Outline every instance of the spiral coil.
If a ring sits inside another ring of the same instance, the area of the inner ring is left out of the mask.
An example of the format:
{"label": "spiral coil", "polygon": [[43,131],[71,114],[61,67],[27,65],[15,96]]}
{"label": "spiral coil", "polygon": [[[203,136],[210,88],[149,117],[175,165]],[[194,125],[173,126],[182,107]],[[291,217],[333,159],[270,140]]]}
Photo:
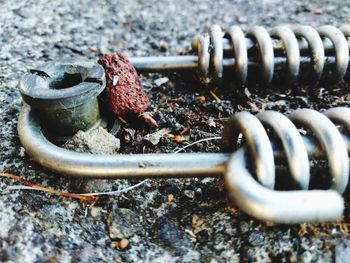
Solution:
{"label": "spiral coil", "polygon": [[[222,78],[225,64],[225,61],[234,60],[234,68],[232,69],[239,84],[242,85],[246,84],[248,76],[248,69],[254,65],[260,66],[262,83],[267,84],[271,83],[274,77],[276,68],[280,65],[285,65],[288,82],[294,84],[298,82],[301,74],[301,65],[307,65],[311,66],[312,76],[313,81],[317,83],[324,74],[325,65],[329,64],[333,65],[336,81],[342,80],[346,76],[349,60],[349,48],[350,26],[344,26],[339,29],[333,26],[323,26],[316,29],[309,26],[278,26],[268,31],[263,27],[259,26],[255,26],[244,32],[239,26],[231,26],[225,32],[217,25],[212,25],[209,30],[209,34],[198,37],[192,43],[193,50],[197,51],[198,57],[198,70],[202,81],[208,83],[213,80],[217,80]],[[225,54],[230,52],[230,57]]]}
{"label": "spiral coil", "polygon": [[[348,183],[349,171],[349,164],[348,153],[350,150],[346,134],[350,132],[350,108],[338,107],[326,111],[322,114],[314,110],[308,109],[300,109],[287,116],[274,111],[268,111],[260,113],[256,116],[246,112],[242,112],[237,114],[228,121],[223,131],[223,149],[231,151],[235,149],[237,140],[240,134],[242,134],[247,148],[248,154],[252,163],[258,181],[264,186],[268,188],[273,189],[275,185],[275,161],[274,154],[271,142],[272,137],[276,138],[281,142],[282,150],[287,162],[292,182],[295,189],[305,190],[309,188],[310,178],[310,166],[309,157],[325,157],[328,163],[331,185],[329,187],[343,194]],[[306,130],[307,136],[303,135],[297,130],[301,127]]]}

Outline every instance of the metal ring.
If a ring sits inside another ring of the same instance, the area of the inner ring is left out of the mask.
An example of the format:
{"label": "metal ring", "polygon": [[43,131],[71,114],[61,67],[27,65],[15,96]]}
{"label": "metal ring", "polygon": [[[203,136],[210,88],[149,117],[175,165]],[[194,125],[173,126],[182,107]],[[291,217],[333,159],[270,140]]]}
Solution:
{"label": "metal ring", "polygon": [[335,107],[337,108],[332,108],[325,111],[324,114],[325,115],[335,123],[340,123],[349,133],[350,131],[350,109],[345,107]]}
{"label": "metal ring", "polygon": [[263,81],[267,84],[271,82],[273,78],[274,70],[274,54],[272,42],[270,37],[266,29],[260,26],[254,26],[247,32],[247,36],[249,37],[253,37],[257,42],[258,47],[259,47],[263,70]]}
{"label": "metal ring", "polygon": [[209,30],[209,32],[211,43],[210,43],[212,48],[211,53],[210,61],[212,68],[212,73],[214,77],[214,78],[221,79],[223,75],[223,43],[222,36],[223,38],[221,27],[217,25],[212,25]]}
{"label": "metal ring", "polygon": [[287,58],[288,68],[288,78],[291,83],[294,84],[297,80],[299,76],[300,60],[300,54],[298,42],[292,30],[287,27],[283,26],[279,26],[270,30],[270,34],[273,38],[273,36],[277,37],[282,40],[285,50]]}
{"label": "metal ring", "polygon": [[235,69],[239,74],[239,85],[243,85],[246,83],[248,72],[248,55],[246,41],[245,36],[242,30],[239,26],[232,26],[228,28],[227,33],[231,40],[234,53],[235,63]]}
{"label": "metal ring", "polygon": [[[341,29],[339,29],[344,35],[348,43],[348,47],[349,46],[350,30],[350,25],[345,25],[339,28]],[[347,82],[348,80],[349,82],[350,74],[350,69],[348,65],[347,71],[345,77]]]}
{"label": "metal ring", "polygon": [[313,69],[315,74],[315,79],[318,81],[321,77],[323,72],[325,61],[325,54],[323,45],[322,40],[320,36],[315,29],[309,26],[297,26],[292,28],[293,31],[296,36],[304,38],[307,42],[310,48],[311,53],[311,57],[313,65]]}
{"label": "metal ring", "polygon": [[276,134],[281,141],[282,142],[284,154],[286,155],[287,163],[293,180],[298,189],[308,189],[309,186],[310,176],[309,160],[307,151],[304,143],[298,131],[295,126],[287,117],[280,113],[273,111],[266,111],[261,113],[256,116],[262,123],[273,130],[274,134]]}
{"label": "metal ring", "polygon": [[210,55],[209,51],[210,41],[208,34],[204,36],[200,36],[198,39],[198,66],[200,77],[202,82],[207,83],[211,82],[210,81],[209,75],[210,61]]}
{"label": "metal ring", "polygon": [[336,80],[340,81],[341,80],[343,79],[347,71],[349,60],[349,47],[346,39],[340,30],[333,26],[323,26],[319,28],[318,29],[318,33],[319,33],[321,37],[325,37],[329,39],[330,39],[333,44],[335,52],[336,60]]}
{"label": "metal ring", "polygon": [[332,178],[332,183],[331,188],[336,190],[342,194],[345,190],[348,182],[349,172],[349,161],[346,146],[339,131],[333,123],[324,115],[314,110],[308,109],[300,109],[289,115],[290,119],[302,125],[311,130],[312,134],[315,134],[315,139],[319,142],[326,154]]}
{"label": "metal ring", "polygon": [[273,152],[270,141],[266,132],[260,121],[254,116],[246,112],[240,112],[228,120],[222,132],[222,146],[224,150],[236,150],[236,146],[234,144],[238,139],[240,134],[243,134],[242,138],[246,141],[250,157],[254,167],[258,181],[266,187],[273,189],[275,184],[275,169]]}

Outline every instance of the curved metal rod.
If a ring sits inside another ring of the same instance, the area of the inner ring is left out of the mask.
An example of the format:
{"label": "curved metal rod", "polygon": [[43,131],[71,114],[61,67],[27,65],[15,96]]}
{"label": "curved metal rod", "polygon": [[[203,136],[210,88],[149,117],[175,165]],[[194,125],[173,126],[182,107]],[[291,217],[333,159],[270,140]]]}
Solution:
{"label": "curved metal rod", "polygon": [[[230,153],[205,153],[153,154],[104,155],[95,155],[70,151],[59,147],[53,144],[43,135],[39,121],[30,106],[24,105],[19,116],[18,123],[18,134],[22,145],[30,156],[36,161],[44,167],[55,172],[73,176],[92,178],[126,178],[149,177],[184,177],[191,176],[195,177],[222,176],[224,173],[224,166],[230,157]],[[303,141],[307,149],[309,156],[314,158],[319,159],[324,157],[324,153],[317,143],[306,136],[303,136]],[[285,158],[285,152],[278,150],[274,150],[274,156],[279,160]],[[349,153],[350,155],[350,142],[348,138],[344,137]]]}
{"label": "curved metal rod", "polygon": [[295,189],[303,189],[305,190],[309,188],[310,174],[309,158],[308,156],[306,147],[299,132],[296,127],[286,116],[281,113],[273,111],[265,111],[258,114],[257,115],[258,120],[264,125],[271,127],[274,132],[280,139],[283,146],[283,150],[285,154],[289,168],[291,177],[293,178],[294,183],[298,188]]}
{"label": "curved metal rod", "polygon": [[141,154],[119,155],[96,155],[85,153],[80,153],[71,151],[58,147],[47,140],[43,134],[38,120],[32,110],[28,105],[24,105],[19,116],[18,129],[19,138],[27,153],[36,161],[49,170],[67,175],[89,178],[123,178],[158,177],[184,177],[188,176],[197,177],[222,176],[224,172],[224,163],[228,158],[230,154],[218,153],[199,153],[171,154]]}
{"label": "curved metal rod", "polygon": [[[18,123],[18,134],[22,145],[30,156],[41,165],[46,168],[55,172],[67,175],[90,178],[127,178],[152,177],[184,177],[191,176],[195,177],[222,176],[224,173],[224,166],[230,156],[230,153],[211,153],[159,154],[139,154],[117,155],[95,155],[70,151],[59,147],[53,144],[43,135],[39,121],[30,106],[24,105],[19,116]],[[309,155],[318,158],[323,157],[323,152],[314,141],[304,137],[304,142],[307,147]],[[275,158],[279,159],[284,158],[284,153],[280,151],[274,151]]]}
{"label": "curved metal rod", "polygon": [[333,190],[293,191],[277,191],[268,189],[259,184],[247,170],[244,156],[246,149],[242,148],[233,154],[212,153],[156,154],[114,155],[95,155],[84,153],[79,153],[66,150],[54,145],[43,136],[39,122],[31,109],[28,105],[24,105],[19,117],[18,130],[19,137],[23,146],[29,155],[44,167],[63,174],[88,178],[122,178],[157,177],[220,176],[225,175],[226,186],[230,195],[241,209],[248,214],[262,220],[291,224],[293,223],[335,220],[341,216],[344,206],[341,196]]}
{"label": "curved metal rod", "polygon": [[311,190],[281,191],[271,190],[262,186],[255,180],[246,167],[245,155],[247,152],[246,148],[239,148],[230,158],[226,167],[225,180],[225,184],[228,190],[228,193],[237,205],[246,213],[261,220],[274,222],[276,223],[291,224],[303,222],[318,222],[333,221],[341,217],[344,207],[344,202],[340,194],[333,190]]}

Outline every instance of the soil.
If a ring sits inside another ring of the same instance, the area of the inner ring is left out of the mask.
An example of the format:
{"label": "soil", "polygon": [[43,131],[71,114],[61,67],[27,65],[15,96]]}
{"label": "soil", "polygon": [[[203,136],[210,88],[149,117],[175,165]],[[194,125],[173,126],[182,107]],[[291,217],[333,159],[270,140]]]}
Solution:
{"label": "soil", "polygon": [[[255,261],[292,262],[346,262],[350,258],[349,215],[348,203],[343,219],[329,224],[301,224],[288,226],[263,223],[244,214],[228,199],[221,179],[208,178],[174,179],[149,179],[137,188],[116,195],[100,197],[97,202],[91,203],[30,190],[9,190],[8,186],[19,185],[16,181],[0,178],[0,262],[191,262],[251,262]],[[16,126],[22,102],[17,88],[18,78],[29,69],[42,63],[67,57],[83,57],[97,61],[99,55],[119,51],[128,56],[187,54],[193,37],[206,31],[209,25],[216,23],[224,26],[239,25],[245,28],[252,25],[263,25],[269,28],[277,25],[299,23],[314,26],[329,24],[339,26],[350,22],[350,6],[348,1],[300,1],[256,0],[240,1],[218,0],[187,1],[183,0],[147,1],[46,1],[0,1],[0,146],[0,171],[20,175],[28,181],[65,192],[76,193],[119,190],[135,185],[140,180],[81,180],[65,177],[45,170],[29,158],[19,143]],[[246,89],[236,89],[229,85],[205,87],[199,83],[193,74],[170,73],[166,74],[145,74],[140,76],[141,87],[147,94],[151,103],[147,111],[158,123],[158,128],[132,119],[112,125],[113,133],[120,141],[119,153],[171,152],[199,139],[220,136],[224,120],[238,111],[256,112],[271,109],[285,113],[304,107],[320,110],[340,105],[349,106],[349,88],[347,83],[333,83],[327,79],[316,87],[300,86],[290,88],[280,83],[269,87],[250,84]],[[196,144],[184,151],[219,152],[220,140]],[[88,144],[80,149],[96,153],[106,151],[103,145],[90,151]],[[349,200],[349,189],[344,196]]]}

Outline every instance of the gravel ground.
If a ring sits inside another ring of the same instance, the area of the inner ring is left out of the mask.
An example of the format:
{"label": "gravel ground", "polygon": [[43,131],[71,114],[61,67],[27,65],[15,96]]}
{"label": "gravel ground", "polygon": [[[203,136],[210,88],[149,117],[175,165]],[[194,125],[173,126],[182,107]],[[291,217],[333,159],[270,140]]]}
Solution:
{"label": "gravel ground", "polygon": [[[148,180],[138,188],[119,195],[100,198],[96,203],[84,203],[77,200],[34,191],[7,190],[7,186],[19,184],[9,179],[0,178],[0,262],[24,262],[196,262],[280,261],[285,262],[347,262],[350,257],[350,242],[348,230],[349,212],[345,213],[343,220],[323,225],[306,224],[289,226],[279,226],[260,222],[245,215],[228,201],[221,179],[194,179]],[[207,30],[208,25],[215,23],[225,26],[236,24],[245,27],[249,25],[263,25],[270,27],[280,24],[299,23],[315,26],[330,24],[338,26],[348,23],[350,8],[348,1],[288,1],[268,0],[170,1],[66,1],[62,0],[8,1],[0,0],[0,145],[0,172],[14,173],[34,183],[66,192],[81,192],[117,190],[136,184],[138,180],[84,181],[63,177],[44,170],[29,158],[19,144],[16,130],[17,118],[21,105],[21,99],[17,87],[19,77],[29,68],[45,62],[66,57],[84,57],[97,60],[98,54],[120,51],[129,56],[178,54],[187,51],[193,37]],[[349,103],[348,86],[344,84],[319,86],[311,91],[297,90],[272,90],[252,88],[247,92],[219,89],[215,91],[221,100],[214,100],[207,89],[202,87],[189,76],[152,74],[141,77],[143,87],[153,101],[149,109],[161,128],[167,128],[173,137],[162,137],[154,146],[146,135],[155,132],[155,128],[137,128],[134,124],[124,125],[116,135],[120,140],[120,152],[170,152],[188,142],[219,135],[223,119],[240,110],[257,111],[261,109],[276,109],[285,113],[300,106],[321,109]],[[190,149],[194,151],[219,151],[218,142],[200,144]],[[97,152],[104,152],[103,147],[93,147]],[[79,140],[84,140],[84,135],[79,134]]]}

